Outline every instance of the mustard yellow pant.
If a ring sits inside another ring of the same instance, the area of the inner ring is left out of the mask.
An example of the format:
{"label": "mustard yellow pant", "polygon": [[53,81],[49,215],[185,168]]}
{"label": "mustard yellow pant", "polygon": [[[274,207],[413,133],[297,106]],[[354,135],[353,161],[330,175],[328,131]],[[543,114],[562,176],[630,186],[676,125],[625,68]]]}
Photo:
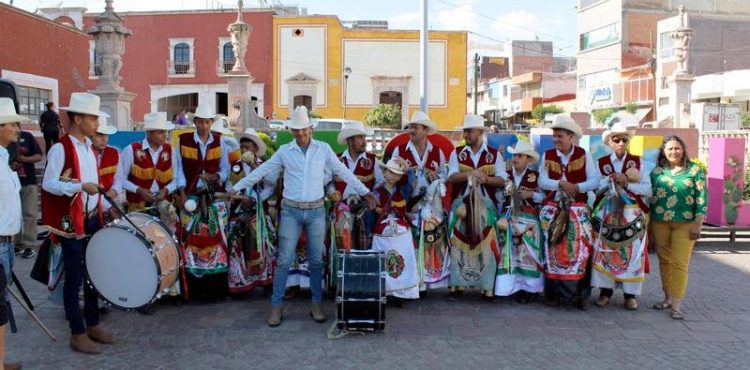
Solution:
{"label": "mustard yellow pant", "polygon": [[689,232],[692,222],[670,222],[652,221],[651,226],[652,233],[656,247],[663,289],[668,296],[679,299],[684,298],[688,280],[688,268],[691,255],[695,241],[690,239]]}

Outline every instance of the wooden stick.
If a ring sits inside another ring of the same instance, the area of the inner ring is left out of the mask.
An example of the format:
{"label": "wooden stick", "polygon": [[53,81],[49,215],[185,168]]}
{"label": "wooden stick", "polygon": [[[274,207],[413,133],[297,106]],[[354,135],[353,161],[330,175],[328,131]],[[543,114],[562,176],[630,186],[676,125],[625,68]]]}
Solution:
{"label": "wooden stick", "polygon": [[8,291],[25,310],[40,327],[51,339],[51,340],[56,341],[56,337],[52,333],[41,320],[36,316],[34,312],[30,310],[28,306],[24,303],[14,290],[10,286],[6,288]]}

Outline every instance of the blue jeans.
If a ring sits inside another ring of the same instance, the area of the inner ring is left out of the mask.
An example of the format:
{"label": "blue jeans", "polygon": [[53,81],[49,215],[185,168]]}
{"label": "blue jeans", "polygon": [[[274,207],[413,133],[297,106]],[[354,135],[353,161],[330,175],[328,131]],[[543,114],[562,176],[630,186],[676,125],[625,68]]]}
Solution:
{"label": "blue jeans", "polygon": [[[84,284],[85,269],[85,251],[89,239],[80,239],[60,237],[59,238],[62,249],[62,255],[64,266],[64,274],[63,297],[65,315],[69,322],[69,326],[72,334],[76,335],[85,333],[87,326],[94,326],[99,324],[99,318],[98,297],[90,284]],[[88,221],[86,227],[87,234],[92,235],[99,227],[99,222],[95,218]],[[84,293],[84,309],[82,314],[79,302],[79,294],[82,284]]]}
{"label": "blue jeans", "polygon": [[313,303],[319,303],[322,299],[322,257],[324,245],[325,224],[326,220],[325,207],[305,210],[295,208],[284,205],[281,209],[279,232],[279,248],[272,293],[271,303],[274,307],[282,305],[290,268],[296,256],[296,247],[302,230],[306,231],[308,266],[310,277],[310,286]]}
{"label": "blue jeans", "polygon": [[3,274],[0,277],[0,326],[4,325],[8,322],[9,314],[8,306],[9,299],[7,291],[7,287],[12,281],[12,268],[14,260],[14,249],[12,243],[0,242],[0,274]]}

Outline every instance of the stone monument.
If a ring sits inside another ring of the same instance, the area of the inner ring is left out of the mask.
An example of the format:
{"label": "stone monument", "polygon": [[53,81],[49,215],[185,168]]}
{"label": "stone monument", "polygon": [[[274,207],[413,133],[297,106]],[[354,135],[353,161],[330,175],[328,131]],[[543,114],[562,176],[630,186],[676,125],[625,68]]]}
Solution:
{"label": "stone monument", "polygon": [[673,128],[694,128],[695,124],[690,115],[691,91],[692,84],[695,79],[687,70],[688,53],[691,39],[694,31],[688,27],[688,20],[684,5],[679,6],[680,27],[670,33],[670,37],[676,40],[675,46],[674,50],[678,60],[678,67],[669,78],[669,90],[670,114],[673,118]]}
{"label": "stone monument", "polygon": [[236,132],[241,132],[250,127],[259,130],[266,130],[268,126],[266,120],[258,116],[255,110],[254,102],[251,101],[251,84],[254,78],[247,69],[245,58],[248,43],[248,39],[252,31],[252,26],[243,21],[242,15],[243,7],[243,1],[238,0],[238,13],[237,20],[229,25],[227,29],[230,35],[235,59],[235,63],[233,67],[226,76],[228,84],[228,101],[231,105],[228,107],[230,128]]}
{"label": "stone monument", "polygon": [[102,73],[99,79],[99,85],[91,92],[101,97],[101,110],[109,114],[113,125],[121,130],[132,130],[131,109],[131,103],[137,94],[125,91],[120,85],[121,80],[120,73],[122,66],[122,56],[125,50],[125,38],[131,36],[133,32],[124,26],[122,18],[114,12],[112,4],[113,0],[105,0],[105,11],[96,17],[96,24],[85,31],[95,38],[95,50],[101,57],[101,69]]}

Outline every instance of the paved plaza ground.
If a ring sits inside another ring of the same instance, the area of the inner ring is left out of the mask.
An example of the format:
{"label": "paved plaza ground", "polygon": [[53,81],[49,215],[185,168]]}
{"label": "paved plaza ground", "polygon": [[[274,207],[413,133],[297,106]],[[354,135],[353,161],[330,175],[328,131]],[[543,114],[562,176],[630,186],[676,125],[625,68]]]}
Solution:
{"label": "paved plaza ground", "polygon": [[[330,340],[326,336],[327,324],[316,324],[307,316],[308,301],[300,298],[287,303],[284,323],[279,328],[270,328],[264,323],[269,309],[269,301],[257,292],[248,300],[230,300],[217,304],[190,303],[179,307],[159,305],[154,316],[114,311],[103,317],[103,324],[115,334],[119,343],[105,347],[102,354],[94,356],[75,353],[69,348],[67,327],[62,308],[47,301],[46,288],[27,277],[33,261],[17,259],[15,270],[36,307],[36,312],[59,339],[52,343],[14,301],[14,308],[20,332],[6,335],[7,360],[22,361],[25,369],[325,369],[463,369],[749,369],[750,362],[750,248],[725,245],[717,247],[698,246],[692,258],[685,321],[672,321],[666,313],[648,308],[661,297],[656,256],[651,254],[652,270],[641,298],[641,308],[635,312],[624,310],[620,291],[612,304],[604,309],[593,306],[587,313],[571,307],[548,308],[540,302],[522,306],[509,299],[487,304],[475,293],[449,303],[439,290],[403,309],[387,308],[387,330],[381,333]],[[332,316],[334,304],[327,302],[327,312]]]}

